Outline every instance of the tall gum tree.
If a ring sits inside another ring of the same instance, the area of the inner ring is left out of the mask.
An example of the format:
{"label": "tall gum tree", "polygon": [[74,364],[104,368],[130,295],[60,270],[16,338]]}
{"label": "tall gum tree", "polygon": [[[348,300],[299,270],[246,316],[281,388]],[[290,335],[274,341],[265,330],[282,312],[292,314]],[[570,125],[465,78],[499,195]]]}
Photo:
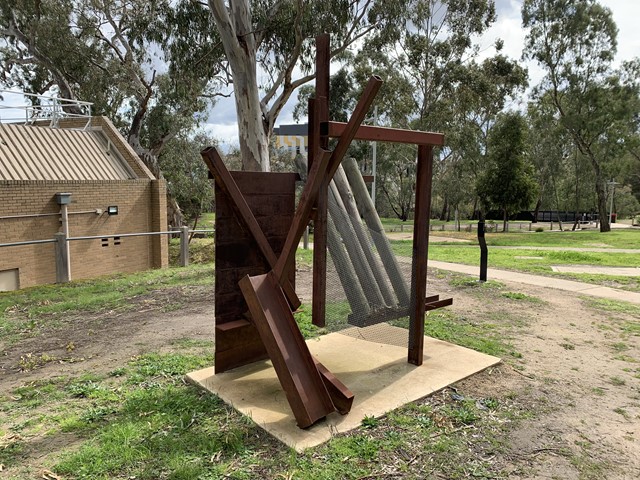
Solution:
{"label": "tall gum tree", "polygon": [[[487,134],[497,115],[509,101],[522,92],[527,84],[527,71],[514,61],[501,54],[502,42],[496,41],[497,54],[480,62],[474,38],[487,30],[496,20],[495,2],[491,0],[458,1],[454,0],[425,0],[408,2],[405,14],[393,26],[376,33],[372,41],[364,46],[356,57],[354,75],[360,83],[372,72],[380,71],[385,81],[379,95],[379,123],[395,127],[446,132],[447,145],[440,151],[434,170],[437,180],[434,184],[434,194],[442,199],[442,218],[475,195],[473,184],[485,164]],[[379,165],[387,160],[381,156]],[[387,158],[393,162],[394,153]]]}
{"label": "tall gum tree", "polygon": [[527,139],[528,129],[526,121],[520,113],[508,112],[498,116],[495,126],[491,130],[488,137],[488,164],[478,180],[477,190],[480,197],[485,205],[500,208],[503,214],[503,231],[506,233],[509,215],[523,209],[528,209],[535,200],[538,186],[534,177],[532,165],[526,161]]}
{"label": "tall gum tree", "polygon": [[535,92],[538,97],[548,96],[555,107],[559,122],[571,137],[580,154],[589,159],[593,171],[601,233],[609,230],[606,182],[616,170],[615,162],[628,150],[629,139],[637,131],[638,111],[638,78],[627,73],[632,67],[632,63],[625,64],[620,71],[613,70],[612,65],[616,50],[617,28],[612,18],[611,11],[593,0],[525,0],[522,9],[523,26],[528,29],[523,57],[536,60],[546,71],[546,76]]}
{"label": "tall gum tree", "polygon": [[[204,109],[215,94],[215,74],[220,62],[211,60],[221,57],[222,49],[214,50],[215,38],[208,37],[208,62],[192,61],[187,69],[185,63],[173,62],[176,57],[183,61],[190,59],[189,55],[205,55],[200,49],[188,48],[179,40],[181,31],[204,31],[209,22],[209,15],[197,15],[174,8],[169,0],[146,1],[64,0],[19,1],[0,0],[0,84],[19,88],[26,92],[43,94],[55,89],[61,97],[93,102],[93,114],[108,116],[125,136],[132,147],[157,178],[163,177],[157,158],[167,143],[179,133],[189,129],[195,124],[194,114]],[[181,224],[181,213],[178,205],[170,195],[169,199],[171,224]]]}
{"label": "tall gum tree", "polygon": [[[240,146],[244,169],[269,171],[270,167],[268,145],[277,117],[295,90],[316,77],[313,70],[314,37],[321,33],[330,33],[332,44],[331,57],[338,55],[381,23],[382,13],[399,11],[396,7],[384,9],[382,1],[366,0],[330,0],[322,1],[288,0],[209,0],[208,5],[223,45],[235,99]],[[257,74],[263,75],[266,79],[262,85]]]}

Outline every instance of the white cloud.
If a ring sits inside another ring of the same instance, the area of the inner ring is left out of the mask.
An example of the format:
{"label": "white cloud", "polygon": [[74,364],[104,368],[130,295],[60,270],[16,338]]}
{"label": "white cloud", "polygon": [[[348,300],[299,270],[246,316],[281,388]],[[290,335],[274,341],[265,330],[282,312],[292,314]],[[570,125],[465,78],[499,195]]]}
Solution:
{"label": "white cloud", "polygon": [[[522,27],[521,14],[522,0],[497,0],[496,5],[498,18],[491,28],[480,37],[476,39],[480,47],[480,59],[488,58],[496,53],[494,45],[496,39],[500,38],[505,41],[502,53],[513,59],[520,60],[524,46],[524,42],[527,30]],[[611,9],[613,18],[619,28],[618,39],[618,49],[615,64],[619,65],[622,61],[631,59],[640,55],[640,35],[636,35],[637,27],[637,20],[640,16],[640,1],[622,0],[600,0],[601,4]],[[535,86],[541,81],[544,75],[544,71],[536,62],[528,61],[524,64],[528,69],[530,86]]]}
{"label": "white cloud", "polygon": [[601,4],[611,9],[613,18],[617,25],[619,30],[618,35],[618,48],[616,61],[620,62],[640,56],[640,35],[638,35],[638,18],[640,18],[640,2],[636,0],[600,0]]}

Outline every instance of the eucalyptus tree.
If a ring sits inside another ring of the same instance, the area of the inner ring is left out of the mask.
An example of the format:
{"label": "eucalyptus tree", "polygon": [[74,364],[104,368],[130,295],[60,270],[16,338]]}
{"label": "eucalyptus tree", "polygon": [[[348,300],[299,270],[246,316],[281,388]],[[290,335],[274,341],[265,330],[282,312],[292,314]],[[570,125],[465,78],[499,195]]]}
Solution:
{"label": "eucalyptus tree", "polygon": [[[536,222],[539,210],[543,207],[560,210],[559,192],[562,188],[561,183],[567,180],[567,174],[570,167],[568,159],[574,148],[566,132],[559,124],[554,115],[555,111],[554,106],[543,98],[530,102],[527,109],[527,119],[529,124],[530,138],[528,150],[531,162],[534,167],[538,186],[538,196],[534,210],[534,222]],[[576,176],[575,190],[576,194],[580,191]],[[578,197],[575,197],[576,211],[578,211]]]}
{"label": "eucalyptus tree", "polygon": [[637,62],[626,63],[618,70],[613,69],[612,64],[616,50],[617,29],[610,10],[594,0],[525,0],[522,9],[523,26],[529,29],[526,39],[524,56],[537,61],[546,71],[545,78],[536,90],[538,96],[547,95],[553,104],[560,124],[568,133],[580,154],[589,159],[593,173],[601,231],[609,231],[606,182],[615,172],[618,167],[616,163],[628,150],[629,139],[638,130],[637,123],[640,116],[638,97],[638,77],[630,72],[637,71]]}
{"label": "eucalyptus tree", "polygon": [[487,166],[478,180],[477,191],[485,206],[499,208],[503,213],[504,231],[507,231],[507,224],[509,215],[523,209],[529,208],[536,198],[537,194],[537,187],[532,166],[526,159],[527,155],[527,141],[528,129],[526,121],[522,114],[515,112],[509,112],[499,116],[488,137],[488,159]]}
{"label": "eucalyptus tree", "polygon": [[[170,0],[147,1],[139,0],[108,1],[104,0],[0,0],[0,81],[3,85],[41,94],[55,90],[60,97],[94,102],[94,114],[109,116],[121,130],[130,144],[156,177],[162,177],[157,158],[169,140],[194,126],[198,121],[197,113],[203,111],[216,92],[216,76],[219,71],[222,50],[216,47],[215,32],[208,33],[209,18],[206,12],[196,13],[175,7]],[[201,40],[199,48],[185,48],[184,31],[197,32]],[[179,206],[169,197],[174,224],[180,222]],[[194,55],[200,55],[207,60],[186,65],[187,51]]]}
{"label": "eucalyptus tree", "polygon": [[382,23],[391,12],[398,12],[398,7],[388,8],[382,0],[330,0],[324,1],[286,0],[236,0],[228,2],[221,0],[209,0],[208,4],[226,54],[225,65],[233,86],[238,122],[240,148],[243,156],[243,168],[250,170],[269,170],[269,142],[277,117],[288,100],[296,89],[315,78],[314,63],[314,37],[321,33],[330,33],[332,43],[331,58],[336,57],[346,51],[353,43],[362,38]]}
{"label": "eucalyptus tree", "polygon": [[379,107],[381,123],[396,127],[445,132],[447,145],[439,152],[434,169],[436,179],[434,192],[442,198],[442,216],[448,215],[449,208],[457,209],[461,203],[473,201],[476,178],[483,168],[486,151],[486,138],[497,114],[527,86],[527,71],[516,62],[501,54],[502,42],[496,41],[496,56],[478,62],[479,47],[474,43],[475,37],[486,31],[496,19],[495,2],[491,0],[457,1],[426,0],[407,2],[405,15],[394,27],[381,31],[357,54],[353,69],[359,83],[372,72],[380,72],[386,82],[381,89]]}
{"label": "eucalyptus tree", "polygon": [[194,132],[181,132],[168,141],[158,157],[160,167],[167,181],[167,191],[179,204],[187,222],[191,222],[195,230],[202,213],[210,210],[213,203],[213,185],[208,176],[209,172],[200,155],[201,151],[208,146],[217,145],[217,140],[202,130]]}
{"label": "eucalyptus tree", "polygon": [[475,192],[473,187],[486,167],[488,151],[488,136],[498,116],[510,102],[516,101],[527,85],[527,71],[515,61],[499,53],[494,56],[486,59],[479,63],[474,60],[459,66],[454,77],[453,92],[440,107],[447,113],[443,126],[447,139],[447,146],[440,162],[441,180],[447,188],[444,192],[446,202],[457,211],[461,202],[475,200]]}

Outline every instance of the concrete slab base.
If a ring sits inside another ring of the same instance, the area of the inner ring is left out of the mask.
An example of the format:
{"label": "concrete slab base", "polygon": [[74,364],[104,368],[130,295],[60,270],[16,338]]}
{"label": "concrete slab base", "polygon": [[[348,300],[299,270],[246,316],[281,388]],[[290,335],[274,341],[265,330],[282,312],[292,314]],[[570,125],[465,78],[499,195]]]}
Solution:
{"label": "concrete slab base", "polygon": [[359,426],[365,416],[380,416],[404,404],[419,399],[500,362],[498,358],[425,336],[424,365],[417,367],[407,363],[407,348],[378,343],[370,339],[381,339],[381,327],[388,329],[389,336],[397,336],[399,328],[384,324],[375,326],[371,336],[367,335],[367,328],[357,329],[358,335],[345,335],[341,333],[333,333],[307,341],[310,351],[355,394],[355,399],[351,412],[344,416],[334,413],[306,430],[298,428],[272,365],[269,361],[259,362],[216,375],[212,367],[190,373],[186,376],[192,381],[217,395],[242,413],[250,417],[260,426],[287,445],[299,451],[318,445],[330,439],[334,434],[346,432]]}

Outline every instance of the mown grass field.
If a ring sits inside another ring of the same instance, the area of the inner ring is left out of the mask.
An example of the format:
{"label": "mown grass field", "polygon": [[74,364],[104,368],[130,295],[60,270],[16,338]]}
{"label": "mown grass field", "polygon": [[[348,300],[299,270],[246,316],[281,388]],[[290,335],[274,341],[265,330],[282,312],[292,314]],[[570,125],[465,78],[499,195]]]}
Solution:
{"label": "mown grass field", "polygon": [[[485,236],[489,248],[488,263],[490,268],[500,268],[528,273],[555,276],[601,285],[621,288],[640,292],[640,277],[583,273],[566,273],[554,272],[551,267],[555,265],[576,265],[618,267],[640,267],[640,229],[619,229],[604,233],[595,231],[555,232],[490,233]],[[480,251],[475,233],[457,232],[437,232],[430,235],[429,259],[471,265],[479,265]],[[394,250],[398,255],[411,256],[412,240],[391,240]],[[457,244],[447,243],[443,237],[465,239],[467,243]],[[638,253],[629,253],[606,251],[606,249],[634,249]],[[599,252],[566,250],[566,248],[605,249]],[[537,247],[551,247],[557,250],[544,250]],[[491,247],[521,247],[516,249]]]}
{"label": "mown grass field", "polygon": [[[28,375],[30,380],[0,392],[0,478],[23,479],[32,478],[93,479],[253,479],[258,478],[351,479],[396,477],[421,478],[426,468],[450,478],[499,475],[502,466],[489,462],[490,452],[502,450],[505,430],[533,413],[519,405],[516,393],[498,397],[465,395],[462,389],[452,396],[451,390],[398,409],[381,419],[367,417],[359,429],[347,435],[339,435],[325,445],[298,455],[272,438],[252,422],[210,394],[184,382],[184,374],[213,364],[213,341],[180,337],[170,340],[160,351],[134,355],[109,371],[85,371],[76,375],[56,375],[54,363],[21,363],[21,375]],[[0,340],[18,348],[22,341],[59,333],[73,327],[57,321],[66,316],[87,314],[111,316],[115,308],[122,318],[134,304],[165,289],[195,285],[210,285],[213,275],[211,263],[105,278],[59,286],[40,287],[0,294]],[[466,317],[444,311],[431,314],[427,334],[488,353],[514,359],[520,358],[495,321],[470,323]],[[307,307],[297,317],[306,337],[323,333],[311,325]],[[480,287],[485,295],[501,295],[501,285],[494,282]],[[469,288],[463,280],[453,277],[452,287]]]}
{"label": "mown grass field", "polygon": [[[530,232],[525,230],[521,231],[502,233],[488,233],[485,237],[488,246],[539,246],[585,248],[623,248],[640,249],[640,229],[615,229],[609,232],[603,233],[594,230],[572,231],[558,231]],[[477,233],[457,232],[435,232],[431,233],[431,240],[436,243],[439,236],[455,237],[465,239],[477,244]]]}
{"label": "mown grass field", "polygon": [[[122,357],[117,365],[107,370],[80,369],[79,374],[56,374],[56,365],[64,360],[24,351],[10,384],[0,389],[0,479],[182,479],[186,480],[275,478],[296,479],[446,478],[508,478],[515,467],[525,478],[530,467],[526,462],[514,467],[518,461],[509,450],[509,435],[523,421],[544,414],[546,406],[531,401],[532,389],[494,390],[491,371],[480,375],[481,389],[464,384],[399,408],[382,418],[366,417],[359,429],[333,438],[329,443],[298,454],[278,442],[217,398],[184,381],[185,373],[212,365],[213,340],[177,335],[156,351]],[[171,301],[189,303],[189,291],[213,285],[212,240],[198,238],[191,243],[192,266],[176,268],[0,293],[0,345],[15,350],[36,340],[74,331],[67,319],[85,315],[122,321],[163,293],[180,287],[186,296]],[[528,363],[516,346],[516,337],[528,328],[530,309],[546,309],[546,301],[530,294],[512,291],[494,280],[483,284],[464,276],[437,272],[433,280],[458,300],[466,295],[492,307],[482,310],[440,310],[429,313],[425,327],[427,335],[503,358],[506,371],[521,371]],[[543,252],[532,248],[544,260],[533,266],[543,271],[551,262],[610,262],[611,255],[576,252]],[[432,245],[431,253],[449,261],[476,262],[477,246]],[[574,462],[582,478],[600,478],[605,466],[565,449],[557,452]],[[605,300],[590,300],[589,307],[616,315],[638,316],[637,306]],[[313,337],[327,332],[310,324],[309,307],[303,307],[296,317],[304,336]],[[630,346],[617,341],[615,355],[629,363]],[[637,321],[621,322],[625,336],[638,336]],[[312,251],[300,251],[296,260],[308,269]],[[410,251],[410,242],[394,241],[393,246],[403,255]],[[628,254],[614,254],[616,265],[631,261]],[[619,246],[632,241],[623,234],[613,245]],[[494,250],[528,256],[528,250]],[[171,314],[166,308],[153,315]],[[73,361],[89,362],[79,355]],[[577,348],[566,341],[566,350]]]}

